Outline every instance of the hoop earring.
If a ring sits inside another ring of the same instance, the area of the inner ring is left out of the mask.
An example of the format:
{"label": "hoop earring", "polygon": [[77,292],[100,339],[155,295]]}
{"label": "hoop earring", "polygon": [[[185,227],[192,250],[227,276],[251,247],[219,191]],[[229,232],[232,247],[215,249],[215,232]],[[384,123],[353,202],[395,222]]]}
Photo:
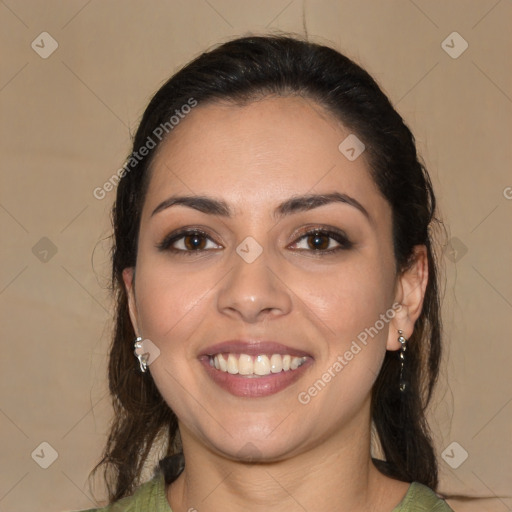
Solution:
{"label": "hoop earring", "polygon": [[137,358],[139,362],[141,372],[144,373],[147,371],[147,367],[148,355],[147,353],[143,353],[142,338],[141,336],[137,337],[134,344],[134,349],[135,347],[134,353]]}
{"label": "hoop earring", "polygon": [[404,379],[405,352],[407,349],[406,345],[407,341],[403,334],[403,330],[398,330],[399,335],[398,340],[401,345],[399,354],[400,362],[400,372],[399,389],[401,393],[406,392],[408,387],[407,383]]}

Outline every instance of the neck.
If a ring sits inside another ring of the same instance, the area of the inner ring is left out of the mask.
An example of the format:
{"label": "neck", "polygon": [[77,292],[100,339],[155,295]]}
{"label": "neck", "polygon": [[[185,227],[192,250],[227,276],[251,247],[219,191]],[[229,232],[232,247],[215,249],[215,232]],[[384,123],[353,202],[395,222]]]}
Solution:
{"label": "neck", "polygon": [[295,456],[280,461],[251,464],[228,459],[208,450],[203,446],[182,435],[186,463],[184,471],[168,490],[168,498],[174,512],[191,511],[210,512],[222,510],[236,511],[267,512],[286,510],[292,512],[316,511],[359,512],[371,510],[389,512],[400,501],[408,486],[404,484],[390,488],[390,479],[380,474],[371,461],[370,448],[370,425],[368,420],[364,433],[355,425],[331,436],[324,442]]}

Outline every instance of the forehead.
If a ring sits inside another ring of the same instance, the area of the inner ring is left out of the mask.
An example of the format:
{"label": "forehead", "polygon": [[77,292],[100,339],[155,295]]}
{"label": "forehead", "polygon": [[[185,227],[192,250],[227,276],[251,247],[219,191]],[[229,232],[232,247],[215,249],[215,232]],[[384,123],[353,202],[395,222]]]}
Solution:
{"label": "forehead", "polygon": [[370,175],[364,153],[354,161],[348,160],[339,150],[339,145],[350,133],[342,124],[316,102],[300,97],[268,97],[242,106],[224,103],[201,104],[183,119],[161,146],[153,162],[145,209],[149,209],[171,195],[207,195],[220,198],[232,205],[234,211],[242,213],[251,204],[256,207],[270,207],[293,195],[339,191],[353,196],[365,205],[375,219],[386,214],[387,203],[381,195]]}

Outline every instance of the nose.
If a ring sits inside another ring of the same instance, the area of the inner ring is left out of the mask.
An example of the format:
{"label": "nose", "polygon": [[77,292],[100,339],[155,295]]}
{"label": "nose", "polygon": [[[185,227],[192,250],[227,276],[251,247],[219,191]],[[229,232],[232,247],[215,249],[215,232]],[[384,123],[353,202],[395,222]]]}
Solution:
{"label": "nose", "polygon": [[264,252],[254,261],[249,264],[237,254],[233,254],[232,270],[228,273],[217,294],[217,306],[219,311],[224,314],[248,323],[255,323],[288,314],[292,307],[291,291],[279,276],[278,272],[274,271],[269,265],[270,262]]}

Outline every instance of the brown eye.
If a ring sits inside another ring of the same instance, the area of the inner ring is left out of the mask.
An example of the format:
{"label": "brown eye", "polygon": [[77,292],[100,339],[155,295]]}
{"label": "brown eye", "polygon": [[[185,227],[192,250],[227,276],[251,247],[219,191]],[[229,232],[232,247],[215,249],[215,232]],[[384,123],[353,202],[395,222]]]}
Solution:
{"label": "brown eye", "polygon": [[343,232],[316,229],[305,233],[292,244],[291,248],[300,251],[304,251],[312,253],[324,254],[328,254],[343,250],[350,249],[353,245]]}
{"label": "brown eye", "polygon": [[173,233],[165,238],[162,242],[157,245],[157,248],[162,251],[170,251],[178,254],[187,255],[212,250],[221,249],[222,247],[214,242],[206,233],[196,230],[183,230],[176,233]]}
{"label": "brown eye", "polygon": [[187,250],[201,250],[205,248],[206,244],[206,237],[200,234],[194,234],[190,235],[184,235],[183,240],[184,245]]}
{"label": "brown eye", "polygon": [[325,250],[329,248],[330,240],[329,236],[323,233],[316,233],[307,236],[307,242],[309,247],[313,250]]}

